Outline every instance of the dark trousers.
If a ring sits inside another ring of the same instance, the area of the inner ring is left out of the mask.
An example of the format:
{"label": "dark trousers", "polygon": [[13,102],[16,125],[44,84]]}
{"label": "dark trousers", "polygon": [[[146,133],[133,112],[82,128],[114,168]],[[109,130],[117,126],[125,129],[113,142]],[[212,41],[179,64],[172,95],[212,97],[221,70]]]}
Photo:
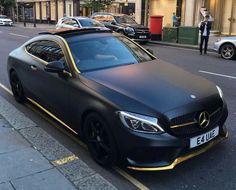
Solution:
{"label": "dark trousers", "polygon": [[200,53],[202,53],[202,51],[204,40],[205,42],[204,47],[204,51],[205,55],[207,52],[207,48],[208,44],[209,36],[201,36],[200,47]]}

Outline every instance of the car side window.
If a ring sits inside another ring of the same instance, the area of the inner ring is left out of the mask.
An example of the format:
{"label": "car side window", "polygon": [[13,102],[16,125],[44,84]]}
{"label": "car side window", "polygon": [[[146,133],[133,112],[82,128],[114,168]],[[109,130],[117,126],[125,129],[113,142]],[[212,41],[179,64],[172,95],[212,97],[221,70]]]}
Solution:
{"label": "car side window", "polygon": [[72,19],[68,19],[64,21],[63,20],[63,24],[69,25],[72,26],[78,26],[78,24],[76,20]]}
{"label": "car side window", "polygon": [[26,47],[26,51],[27,51],[31,54],[45,61],[46,62],[58,61],[62,61],[65,67],[67,67],[65,59],[65,57],[61,48],[57,43],[52,41],[46,40],[42,40],[40,41],[34,42],[27,45]]}

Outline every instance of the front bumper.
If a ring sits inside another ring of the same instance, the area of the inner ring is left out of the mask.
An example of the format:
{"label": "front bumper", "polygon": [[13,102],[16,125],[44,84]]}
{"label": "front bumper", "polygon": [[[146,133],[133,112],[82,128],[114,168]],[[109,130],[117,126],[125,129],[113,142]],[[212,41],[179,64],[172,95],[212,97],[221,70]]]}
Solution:
{"label": "front bumper", "polygon": [[228,137],[228,132],[224,132],[226,133],[222,134],[215,139],[207,143],[207,144],[200,147],[194,150],[190,151],[187,153],[178,157],[171,163],[169,165],[157,167],[138,167],[128,166],[129,169],[140,171],[153,171],[166,170],[170,170],[174,168],[174,167],[180,163],[185,161],[191,158],[199,155],[207,151],[220,142]]}
{"label": "front bumper", "polygon": [[226,119],[228,115],[228,111],[225,105],[216,123],[202,133],[203,134],[209,131],[218,126],[219,128],[219,133],[217,137],[204,144],[198,146],[190,149],[190,139],[199,135],[193,135],[186,137],[182,137],[174,136],[168,133],[156,134],[149,134],[136,132],[125,128],[122,126],[118,127],[124,129],[116,132],[118,139],[125,139],[127,140],[118,141],[118,143],[122,163],[130,169],[135,170],[144,171],[148,171],[167,170],[172,169],[178,164],[186,160],[196,156],[205,152],[224,139],[227,138],[228,134],[227,130],[224,124]]}
{"label": "front bumper", "polygon": [[136,33],[132,34],[126,34],[126,36],[134,40],[134,41],[141,42],[148,42],[150,39],[150,33],[145,33],[137,34],[139,33]]}
{"label": "front bumper", "polygon": [[13,24],[13,22],[0,22],[0,25],[5,26],[12,26]]}
{"label": "front bumper", "polygon": [[222,45],[218,42],[215,42],[213,46],[213,50],[217,52],[218,54],[220,50],[220,45]]}

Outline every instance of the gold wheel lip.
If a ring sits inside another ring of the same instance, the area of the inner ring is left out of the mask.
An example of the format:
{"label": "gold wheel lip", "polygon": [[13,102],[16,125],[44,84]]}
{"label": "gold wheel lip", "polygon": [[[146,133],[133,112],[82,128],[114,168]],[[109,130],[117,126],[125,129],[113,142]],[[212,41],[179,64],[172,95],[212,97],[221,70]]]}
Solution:
{"label": "gold wheel lip", "polygon": [[174,160],[170,165],[158,167],[138,167],[128,166],[127,168],[132,170],[141,171],[155,171],[170,170],[174,169],[175,166],[185,161],[201,154],[207,151],[220,142],[228,138],[228,130],[226,133],[214,140],[209,142],[208,145],[207,145],[201,149],[197,150],[194,151],[185,155],[179,157]]}

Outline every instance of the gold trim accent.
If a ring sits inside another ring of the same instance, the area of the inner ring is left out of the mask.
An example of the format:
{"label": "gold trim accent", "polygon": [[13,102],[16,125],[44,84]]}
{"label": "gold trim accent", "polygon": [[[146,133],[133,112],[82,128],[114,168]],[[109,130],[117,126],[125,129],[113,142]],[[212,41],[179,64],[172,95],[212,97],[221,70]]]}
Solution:
{"label": "gold trim accent", "polygon": [[153,58],[156,59],[158,58],[156,56],[152,54],[143,47],[137,42],[136,43],[135,39],[131,39],[125,36],[128,40],[130,40],[134,43],[144,51]]}
{"label": "gold trim accent", "polygon": [[[198,123],[197,121],[193,121],[191,122],[185,123],[177,125],[170,126],[171,129],[182,127],[193,124]],[[219,108],[210,114],[208,115],[211,117],[218,112],[221,108],[222,107]]]}
{"label": "gold trim accent", "polygon": [[55,35],[60,39],[61,39],[66,47],[68,53],[71,60],[73,66],[75,70],[79,75],[80,73],[80,72],[76,65],[74,61],[74,59],[71,52],[68,44],[66,40],[62,37],[58,35]]}
{"label": "gold trim accent", "polygon": [[33,104],[39,108],[50,116],[57,121],[70,130],[74,133],[78,135],[79,134],[75,131],[62,121],[53,114],[39,104],[35,101],[30,98],[27,97],[28,100]]}
{"label": "gold trim accent", "polygon": [[177,125],[174,125],[170,127],[172,129],[182,127],[193,124],[197,123],[197,121],[194,121],[190,122]]}
{"label": "gold trim accent", "polygon": [[201,149],[186,155],[176,158],[173,163],[167,166],[159,167],[142,168],[136,167],[128,166],[129,169],[139,171],[153,171],[166,170],[170,170],[174,168],[174,167],[180,163],[185,161],[191,158],[199,155],[205,152],[217,144],[221,141],[227,138],[228,136],[228,132],[223,136],[222,137],[215,139],[217,140],[210,141],[208,145]]}
{"label": "gold trim accent", "polygon": [[211,112],[210,117],[217,113],[221,108],[222,107],[219,108],[212,113]]}

